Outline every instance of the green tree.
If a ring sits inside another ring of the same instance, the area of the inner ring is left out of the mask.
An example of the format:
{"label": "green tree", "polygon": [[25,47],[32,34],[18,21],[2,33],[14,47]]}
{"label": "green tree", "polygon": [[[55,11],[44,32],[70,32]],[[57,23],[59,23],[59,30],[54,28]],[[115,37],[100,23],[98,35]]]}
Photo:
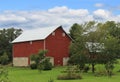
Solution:
{"label": "green tree", "polygon": [[83,67],[84,67],[85,64],[89,62],[92,66],[92,72],[94,73],[95,68],[94,67],[96,63],[97,59],[96,57],[98,48],[99,45],[95,45],[95,43],[98,43],[100,39],[99,38],[100,34],[95,31],[97,29],[97,25],[100,25],[93,21],[89,21],[91,22],[87,22],[85,23],[80,25],[76,24],[73,24],[73,25],[70,30],[70,34],[74,40],[72,44],[71,42],[70,51],[72,55],[70,59],[72,63],[74,60],[74,63],[78,64]]}
{"label": "green tree", "polygon": [[70,29],[70,35],[73,40],[75,40],[79,37],[77,36],[81,36],[83,34],[83,30],[82,25],[80,25],[76,23],[74,24],[73,25]]}
{"label": "green tree", "polygon": [[[114,66],[113,66],[117,58],[120,57],[119,55],[120,53],[120,23],[116,23],[113,21],[108,21],[104,23],[99,23],[92,21],[88,22],[80,25],[78,24],[73,24],[73,25],[70,30],[70,34],[73,39],[73,42],[71,43],[70,50],[71,55],[70,60],[71,63],[77,64],[81,66],[83,66],[87,63],[90,63],[92,66],[92,71],[94,74],[95,69],[94,66],[99,63],[101,64],[105,64],[106,70],[112,70]],[[107,68],[112,67],[109,69]],[[85,61],[86,60],[88,61]]]}
{"label": "green tree", "polygon": [[103,61],[102,61],[105,65],[105,67],[109,76],[111,76],[112,71],[114,66],[113,67],[114,63],[116,63],[118,53],[117,55],[117,53],[119,50],[120,46],[118,46],[118,39],[117,39],[112,36],[108,36],[104,41],[104,48],[102,52],[103,57],[102,55],[103,59]]}
{"label": "green tree", "polygon": [[86,55],[87,51],[86,53],[85,40],[85,38],[83,34],[84,30],[82,27],[83,26],[76,23],[74,24],[73,25],[70,30],[70,34],[73,39],[73,41],[70,46],[70,52],[71,56],[69,62],[70,64],[74,64],[79,65],[80,69],[83,69],[85,65],[86,61],[86,57],[87,59]]}
{"label": "green tree", "polygon": [[47,50],[41,50],[36,54],[34,54],[30,56],[31,61],[33,61],[37,64],[39,64],[39,62],[41,62],[45,57],[46,52],[47,54]]}
{"label": "green tree", "polygon": [[120,28],[118,23],[116,23],[113,21],[108,21],[106,22],[99,27],[99,31],[101,34],[101,38],[100,36],[101,40],[100,42],[103,43],[104,48],[102,49],[98,60],[100,64],[101,63],[104,64],[106,69],[109,76],[111,76],[112,71],[114,67],[114,63],[116,63],[116,61],[120,53],[119,50],[120,52],[120,46],[119,41],[120,43],[119,36],[120,36],[119,33],[120,35],[119,31],[120,29],[118,28]]}
{"label": "green tree", "polygon": [[34,64],[32,64],[31,65],[32,68],[32,65],[35,65],[35,63],[37,67],[40,71],[43,70],[51,70],[52,68],[52,64],[50,63],[50,59],[45,56],[48,51],[46,50],[41,50],[36,54],[34,54],[30,56],[31,61],[34,61]]}
{"label": "green tree", "polygon": [[102,25],[100,24],[102,23],[98,23],[94,21],[88,21],[90,22],[86,22],[83,26],[85,26],[82,28],[85,28],[85,32],[87,32],[86,35],[86,40],[85,44],[88,54],[87,52],[88,57],[87,60],[88,58],[88,63],[92,65],[92,71],[94,74],[95,70],[95,65],[97,62],[97,57],[99,53],[99,49],[101,48],[99,48],[101,45],[102,44],[98,42],[100,42],[100,36],[101,36],[99,32],[97,32],[98,26]]}

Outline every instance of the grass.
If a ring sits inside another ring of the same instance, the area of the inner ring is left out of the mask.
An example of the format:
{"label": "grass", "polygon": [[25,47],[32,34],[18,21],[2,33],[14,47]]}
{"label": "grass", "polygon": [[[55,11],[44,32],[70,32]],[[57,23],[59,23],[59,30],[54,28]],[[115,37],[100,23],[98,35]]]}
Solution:
{"label": "grass", "polygon": [[[116,71],[120,69],[120,65],[116,65],[115,67],[116,67],[114,70],[115,75],[110,78],[106,76],[99,77],[95,77],[91,72],[87,73],[85,73],[81,74],[83,78],[84,79],[78,80],[57,80],[57,76],[61,74],[61,71],[65,70],[65,67],[56,67],[52,69],[54,70],[48,71],[42,71],[41,73],[37,70],[32,70],[28,68],[22,68],[12,67],[8,67],[9,69],[9,78],[11,82],[48,82],[48,80],[53,79],[54,79],[54,82],[119,82],[120,80],[120,72],[118,72]],[[103,67],[104,66],[97,66],[99,69]]]}

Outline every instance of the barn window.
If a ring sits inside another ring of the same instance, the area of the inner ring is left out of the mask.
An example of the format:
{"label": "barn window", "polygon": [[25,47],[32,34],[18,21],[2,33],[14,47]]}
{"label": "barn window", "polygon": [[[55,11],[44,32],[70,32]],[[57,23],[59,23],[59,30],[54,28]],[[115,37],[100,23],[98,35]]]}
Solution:
{"label": "barn window", "polygon": [[63,38],[65,35],[65,33],[62,33]]}
{"label": "barn window", "polygon": [[55,36],[55,32],[52,32],[52,35]]}
{"label": "barn window", "polygon": [[32,44],[32,41],[30,41],[30,44]]}

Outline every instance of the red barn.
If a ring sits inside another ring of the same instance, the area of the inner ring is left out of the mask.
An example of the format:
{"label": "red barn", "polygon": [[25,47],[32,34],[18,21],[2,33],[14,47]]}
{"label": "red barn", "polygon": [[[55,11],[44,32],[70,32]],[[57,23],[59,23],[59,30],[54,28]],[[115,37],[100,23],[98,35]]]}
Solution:
{"label": "red barn", "polygon": [[30,55],[33,54],[38,53],[39,50],[43,50],[47,49],[48,51],[49,52],[45,55],[50,58],[50,62],[54,65],[56,66],[57,65],[66,65],[69,58],[69,47],[71,40],[71,39],[68,34],[64,31],[64,29],[60,26],[61,27],[53,28],[42,28],[35,30],[31,30],[23,32],[23,33],[12,42],[13,44],[13,65],[16,66],[29,66],[30,62],[31,63],[30,59]]}

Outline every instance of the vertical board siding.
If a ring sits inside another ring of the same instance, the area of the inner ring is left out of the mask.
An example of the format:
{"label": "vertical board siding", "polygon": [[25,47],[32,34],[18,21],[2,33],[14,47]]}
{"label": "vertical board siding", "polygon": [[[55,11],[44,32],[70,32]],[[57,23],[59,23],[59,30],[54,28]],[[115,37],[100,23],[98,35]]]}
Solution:
{"label": "vertical board siding", "polygon": [[68,38],[68,36],[65,32],[65,36],[63,36],[64,30],[63,32],[62,28],[59,28],[54,31],[55,33],[54,37],[51,33],[46,39],[46,49],[48,49],[47,57],[48,56],[54,57],[54,63],[55,67],[57,65],[63,65],[63,58],[65,57],[69,57],[69,47],[71,40],[69,36]]}

